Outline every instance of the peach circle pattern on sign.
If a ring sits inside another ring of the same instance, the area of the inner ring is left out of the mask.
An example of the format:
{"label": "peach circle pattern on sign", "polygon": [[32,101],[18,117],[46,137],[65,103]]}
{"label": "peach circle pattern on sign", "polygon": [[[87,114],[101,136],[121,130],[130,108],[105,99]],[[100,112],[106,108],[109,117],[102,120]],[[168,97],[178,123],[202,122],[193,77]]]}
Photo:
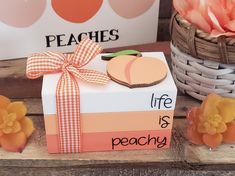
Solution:
{"label": "peach circle pattern on sign", "polygon": [[137,17],[143,14],[149,10],[152,6],[154,4],[155,0],[109,0],[109,3],[111,7],[119,16],[129,19]]}
{"label": "peach circle pattern on sign", "polygon": [[102,5],[103,1],[104,0],[52,0],[52,6],[57,15],[58,15],[65,20],[74,23],[82,23],[87,21],[90,19],[98,12]]}
{"label": "peach circle pattern on sign", "polygon": [[15,27],[21,28],[28,27],[35,23],[42,15],[43,14],[46,7],[46,0],[0,0],[0,21],[10,26]]}

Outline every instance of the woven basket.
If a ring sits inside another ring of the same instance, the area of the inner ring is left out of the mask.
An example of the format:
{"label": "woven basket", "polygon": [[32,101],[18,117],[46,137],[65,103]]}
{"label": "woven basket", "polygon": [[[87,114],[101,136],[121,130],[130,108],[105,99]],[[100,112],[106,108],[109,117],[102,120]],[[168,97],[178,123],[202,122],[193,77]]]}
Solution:
{"label": "woven basket", "polygon": [[182,52],[175,46],[171,43],[171,51],[172,64],[173,76],[176,84],[180,91],[188,94],[197,99],[202,100],[204,99],[206,95],[213,92],[222,95],[222,96],[235,98],[235,64],[224,64],[217,62],[206,60],[197,59],[189,55]]}
{"label": "woven basket", "polygon": [[173,44],[179,48],[182,52],[189,54],[195,58],[210,60],[227,64],[235,64],[235,40],[234,38],[230,38],[223,36],[217,37],[219,38],[211,37],[209,34],[202,31],[198,29],[194,26],[189,23],[181,17],[178,13],[174,13],[172,17],[171,22],[170,31]]}
{"label": "woven basket", "polygon": [[171,53],[172,60],[173,76],[177,86],[183,93],[186,93],[197,99],[202,100],[210,93],[214,92],[223,96],[235,98],[235,39],[222,36],[217,38],[213,38],[208,34],[202,31],[197,29],[192,25],[185,20],[178,14],[174,13],[171,20],[170,30],[172,39],[171,48],[172,52]]}

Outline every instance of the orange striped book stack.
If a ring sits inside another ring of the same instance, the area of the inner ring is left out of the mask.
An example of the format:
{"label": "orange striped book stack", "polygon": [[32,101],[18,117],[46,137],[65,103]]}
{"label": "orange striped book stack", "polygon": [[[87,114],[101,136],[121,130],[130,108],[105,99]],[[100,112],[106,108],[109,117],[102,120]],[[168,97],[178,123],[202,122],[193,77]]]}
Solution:
{"label": "orange striped book stack", "polygon": [[[107,85],[103,86],[91,85],[78,80],[80,91],[80,107],[81,133],[81,152],[102,151],[128,150],[151,149],[165,149],[170,147],[171,135],[177,90],[171,75],[169,68],[168,69],[168,73],[166,78],[159,84],[149,87],[131,89],[111,81]],[[57,125],[56,104],[56,87],[60,74],[50,74],[43,77],[42,98],[47,142],[48,152],[51,153],[60,153],[59,149],[58,132],[60,127]],[[101,60],[101,55],[91,61],[87,67],[88,68],[103,72],[106,72],[107,61]],[[166,61],[163,53],[157,52],[149,52],[147,53],[142,53],[144,56],[157,58],[163,60],[166,64]]]}

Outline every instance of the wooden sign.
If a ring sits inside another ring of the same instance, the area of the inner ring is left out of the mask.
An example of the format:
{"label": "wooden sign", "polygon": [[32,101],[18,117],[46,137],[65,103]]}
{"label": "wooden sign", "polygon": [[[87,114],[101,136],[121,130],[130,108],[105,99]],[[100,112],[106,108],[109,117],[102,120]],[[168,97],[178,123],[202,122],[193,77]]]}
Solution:
{"label": "wooden sign", "polygon": [[10,0],[6,1],[0,1],[0,59],[8,59],[24,57],[36,52],[51,51],[68,52],[73,51],[75,47],[83,37],[88,37],[95,41],[100,43],[104,48],[108,48],[122,46],[154,42],[156,41],[158,24],[159,0],[96,0],[92,1],[82,0]]}

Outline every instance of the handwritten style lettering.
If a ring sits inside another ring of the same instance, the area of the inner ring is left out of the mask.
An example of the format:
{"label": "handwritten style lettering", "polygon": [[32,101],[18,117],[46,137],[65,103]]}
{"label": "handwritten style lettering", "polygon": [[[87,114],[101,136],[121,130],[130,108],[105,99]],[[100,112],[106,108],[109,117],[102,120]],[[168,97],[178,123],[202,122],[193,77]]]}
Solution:
{"label": "handwritten style lettering", "polygon": [[167,137],[151,136],[150,134],[147,136],[135,137],[129,138],[125,137],[117,138],[112,138],[112,150],[115,150],[116,147],[121,146],[126,146],[133,145],[138,146],[154,145],[158,148],[162,148],[167,145]]}
{"label": "handwritten style lettering", "polygon": [[155,97],[157,96],[153,93],[152,92],[151,101],[151,108],[155,108],[160,109],[164,108],[168,109],[172,108],[172,102],[173,102],[171,98],[170,98],[168,94],[164,94],[159,97]]}

